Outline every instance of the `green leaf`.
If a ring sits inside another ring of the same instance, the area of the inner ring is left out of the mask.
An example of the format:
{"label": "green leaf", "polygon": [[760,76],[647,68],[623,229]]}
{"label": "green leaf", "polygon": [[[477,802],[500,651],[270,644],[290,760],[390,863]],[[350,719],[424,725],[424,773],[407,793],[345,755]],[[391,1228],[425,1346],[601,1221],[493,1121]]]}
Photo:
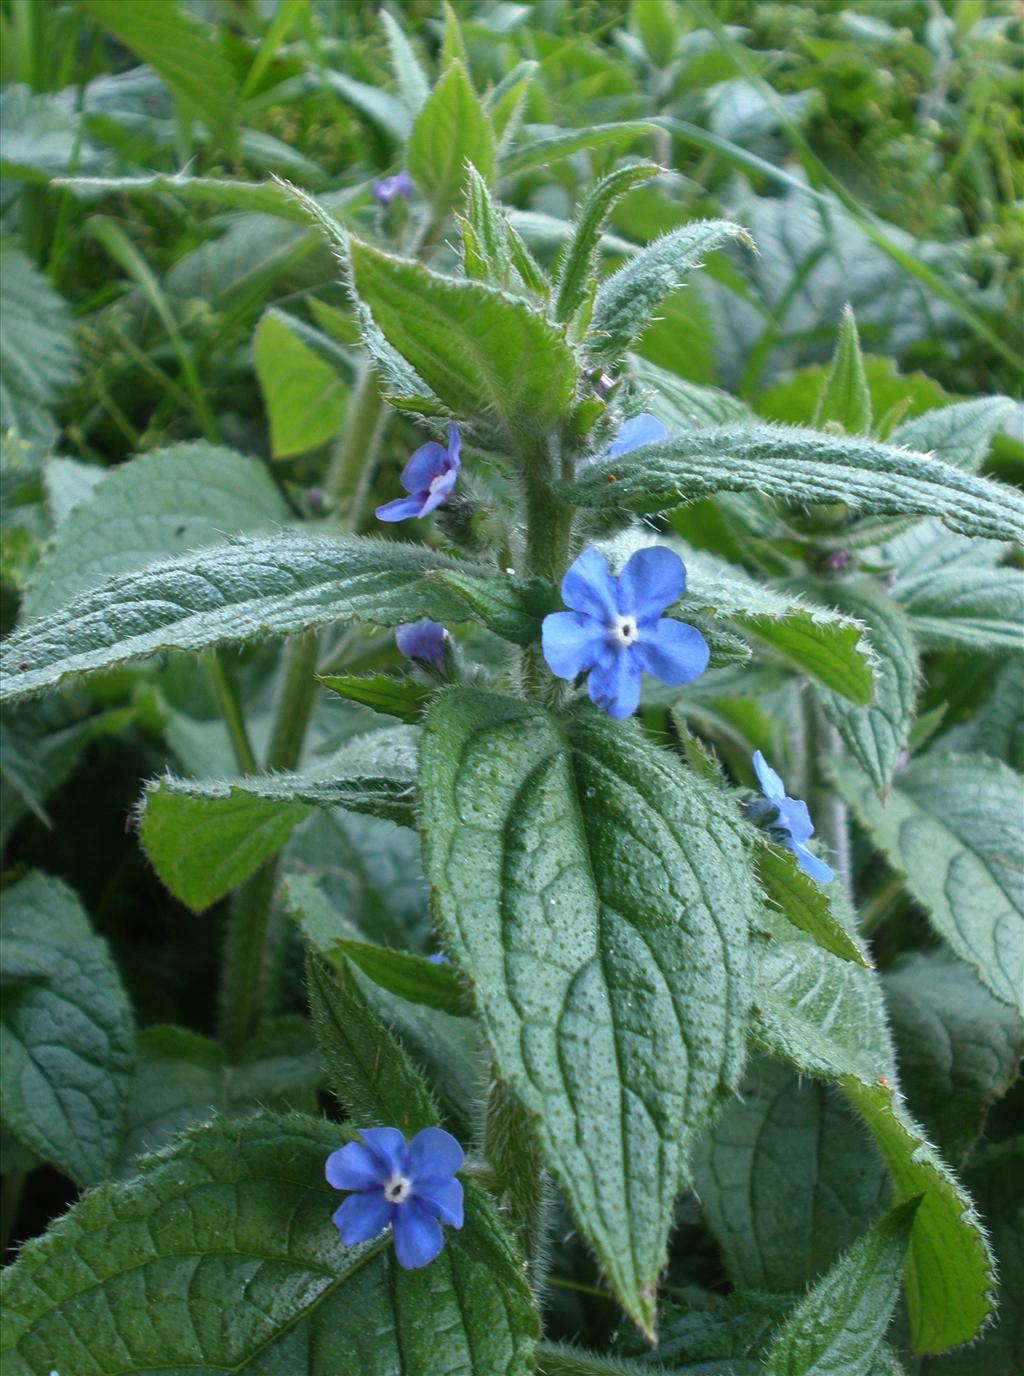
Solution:
{"label": "green leaf", "polygon": [[853,1376],[870,1376],[899,1294],[900,1280],[910,1235],[919,1201],[913,1199],[891,1211],[867,1232],[798,1305],[777,1334],[766,1357],[766,1376]]}
{"label": "green leaf", "polygon": [[819,396],[812,422],[813,428],[821,428],[830,422],[835,422],[849,434],[868,434],[872,426],[872,407],[856,325],[852,309],[847,305],[844,309],[838,338],[830,369]]}
{"label": "green leaf", "polygon": [[966,965],[941,951],[905,954],[882,978],[908,1106],[951,1162],[961,1163],[980,1135],[989,1108],[1010,1088],[1017,1076],[1024,1051],[1024,1025],[1014,1012],[988,992]]}
{"label": "green leaf", "polygon": [[674,540],[668,542],[682,554],[687,571],[687,590],[679,605],[683,614],[692,607],[703,607],[729,620],[754,641],[767,647],[779,658],[855,704],[870,703],[874,691],[876,661],[862,624],[853,616],[828,609],[803,597],[800,592],[759,583],[734,565]]}
{"label": "green leaf", "polygon": [[430,95],[430,86],[412,46],[402,28],[389,11],[383,9],[379,11],[379,19],[384,27],[390,53],[392,67],[401,98],[412,116],[418,113]]}
{"label": "green leaf", "polygon": [[[664,1258],[674,1199],[685,1178],[693,1137],[713,1118],[740,1069],[748,992],[746,958],[748,926],[754,902],[743,831],[725,797],[633,730],[586,710],[564,723],[528,704],[471,690],[453,690],[442,696],[429,712],[421,746],[421,812],[425,865],[446,947],[469,978],[499,1073],[535,1120],[541,1147],[624,1307],[646,1332],[653,1327],[655,1286]],[[633,1096],[642,1083],[643,1104]]]}
{"label": "green leaf", "polygon": [[1021,815],[1024,781],[1006,766],[983,757],[966,755],[931,755],[915,761],[897,777],[891,794],[883,805],[857,769],[847,762],[834,762],[832,768],[840,792],[895,869],[904,875],[908,891],[929,911],[935,929],[958,957],[972,967],[990,991],[1019,1011],[1024,1011],[1024,842],[1018,822]]}
{"label": "green leaf", "polygon": [[[324,1160],[344,1139],[337,1125],[312,1117],[266,1115],[246,1123],[217,1118],[146,1161],[138,1179],[92,1191],[41,1238],[27,1245],[4,1277],[7,1312],[3,1342],[27,1376],[50,1376],[58,1353],[62,1370],[103,1376],[160,1369],[194,1373],[231,1371],[252,1376],[334,1376],[357,1365],[362,1376],[436,1376],[439,1332],[448,1366],[468,1376],[531,1376],[537,1320],[521,1264],[485,1195],[470,1181],[466,1181],[466,1223],[461,1231],[446,1229],[443,1253],[427,1269],[403,1272],[394,1259],[390,1237],[348,1250],[329,1219],[340,1198],[324,1181]],[[140,1302],[140,1294],[161,1296],[158,1308]]]}
{"label": "green leaf", "polygon": [[961,564],[912,572],[899,577],[891,589],[893,597],[901,604],[917,639],[925,646],[950,646],[983,653],[1024,650],[1024,579],[1018,569]]}
{"label": "green leaf", "polygon": [[[143,176],[54,178],[53,187],[69,190],[74,196],[87,200],[108,196],[150,198],[164,192],[186,202],[209,207],[214,210],[235,210],[266,214],[305,225],[310,218],[284,184],[278,181],[251,182],[242,180],[159,173]],[[332,193],[322,198],[326,205],[342,204],[352,198],[352,191]],[[359,190],[365,195],[365,186]]]}
{"label": "green leaf", "polygon": [[755,1058],[746,1069],[737,1095],[698,1150],[696,1188],[704,1216],[722,1252],[729,1277],[737,1287],[794,1294],[819,1279],[885,1207],[890,1187],[886,1168],[839,1096],[827,1087],[767,1058]]}
{"label": "green leaf", "polygon": [[[239,538],[228,544],[163,561],[138,572],[121,575],[7,638],[2,659],[4,674],[0,697],[12,700],[56,685],[68,676],[106,669],[133,659],[173,649],[199,651],[215,645],[244,642],[272,634],[285,635],[348,619],[393,626],[425,617],[444,622],[466,620],[472,613],[465,600],[429,577],[440,571],[457,571],[461,578],[490,582],[489,598],[499,597],[506,626],[513,584],[489,568],[442,556],[428,549],[364,537],[330,537],[287,532],[268,538]],[[494,585],[505,587],[506,597],[501,599]]]}
{"label": "green leaf", "polygon": [[359,113],[366,121],[384,134],[395,144],[404,144],[409,136],[412,121],[404,102],[377,86],[359,81],[333,68],[328,68],[324,74],[328,84],[334,93]]}
{"label": "green leaf", "polygon": [[470,272],[466,262],[467,274],[496,284],[507,285],[511,259],[507,228],[504,219],[491,197],[484,179],[470,161],[466,169],[466,206],[465,219],[461,221],[464,237],[468,234],[467,247],[472,244],[477,258],[476,271]]}
{"label": "green leaf", "polygon": [[167,1025],[150,1026],[139,1033],[136,1043],[136,1060],[128,1098],[125,1131],[119,1154],[120,1175],[136,1174],[135,1157],[165,1148],[178,1133],[219,1113],[235,1118],[250,1117],[263,1107],[315,1110],[318,1089],[323,1079],[322,1062],[306,1018],[282,1017],[267,1021],[250,1041],[237,1062],[229,1063],[221,1045],[182,1027]]}
{"label": "green leaf", "polygon": [[509,177],[538,168],[546,168],[558,161],[580,151],[613,145],[626,145],[653,133],[655,126],[645,119],[592,126],[539,138],[528,129],[524,131],[524,143],[502,158],[500,171],[502,178]]}
{"label": "green leaf", "polygon": [[1024,543],[1024,500],[1012,489],[966,473],[921,454],[914,454],[867,438],[832,436],[793,426],[732,426],[692,431],[632,452],[627,466],[615,459],[595,461],[576,482],[562,487],[564,497],[578,505],[600,509],[625,509],[648,515],[685,504],[712,493],[758,491],[799,505],[844,502],[857,512],[938,516],[949,528],[966,534]]}
{"label": "green leaf", "polygon": [[74,507],[90,496],[94,488],[111,473],[106,467],[52,455],[44,464],[43,475],[47,503],[55,526],[60,526]]}
{"label": "green leaf", "polygon": [[386,1124],[398,1127],[408,1138],[424,1127],[438,1124],[438,1111],[422,1076],[415,1070],[400,1043],[371,1010],[343,960],[331,968],[311,954],[306,961],[307,989],[313,1022],[331,1088],[353,1124],[367,1126]]}
{"label": "green leaf", "polygon": [[420,721],[434,690],[417,682],[410,677],[400,678],[384,674],[366,675],[336,675],[318,676],[318,682],[347,700],[369,706],[378,712],[396,717],[409,724]]}
{"label": "green leaf", "polygon": [[457,60],[450,64],[417,114],[409,139],[407,153],[408,170],[415,184],[433,205],[435,214],[443,214],[461,199],[467,178],[466,163],[471,163],[485,182],[490,182],[494,172],[494,138],[488,117],[461,62]]}
{"label": "green leaf", "polygon": [[1024,657],[1010,656],[991,676],[991,691],[977,706],[971,719],[943,736],[942,748],[965,753],[975,752],[1003,759],[1015,769],[1024,773]]}
{"label": "green leaf", "polygon": [[155,451],[108,471],[105,477],[68,513],[29,580],[23,604],[23,617],[29,621],[53,612],[115,575],[145,568],[163,556],[221,543],[234,533],[277,530],[288,518],[288,510],[262,464],[231,450],[205,443],[186,443]]}
{"label": "green leaf", "polygon": [[270,425],[272,456],[277,459],[291,457],[314,449],[338,436],[345,412],[346,388],[337,371],[296,335],[284,313],[271,308],[262,318],[253,339],[253,357]]}
{"label": "green leaf", "polygon": [[595,361],[613,361],[643,333],[662,299],[679,286],[686,275],[700,266],[706,254],[737,238],[751,243],[744,228],[726,221],[710,220],[693,223],[670,232],[641,250],[621,268],[600,283],[595,297],[588,335],[588,347]]}
{"label": "green leaf", "polygon": [[833,910],[831,886],[823,887],[810,878],[800,867],[793,853],[771,844],[766,840],[757,855],[758,878],[768,898],[794,926],[810,935],[819,946],[842,959],[853,961],[870,969],[872,964],[863,943],[855,933],[851,932]]}
{"label": "green leaf", "polygon": [[71,337],[71,320],[67,305],[22,251],[15,249],[5,237],[0,239],[0,314],[4,320],[0,344],[0,431],[15,430],[25,439],[40,438],[49,442],[55,433],[55,425],[49,413],[74,378],[78,359]]}
{"label": "green leaf", "polygon": [[552,313],[555,320],[564,322],[570,319],[593,291],[600,241],[609,216],[617,201],[631,190],[658,174],[659,166],[649,163],[639,163],[619,168],[606,175],[595,185],[581,207],[574,221],[572,239],[567,243],[558,273],[557,292]]}
{"label": "green leaf", "polygon": [[78,0],[79,6],[86,14],[111,32],[165,81],[184,111],[201,119],[212,132],[225,136],[234,126],[239,106],[239,91],[232,69],[221,51],[217,32],[173,2],[155,6],[142,0]]}
{"label": "green leaf", "polygon": [[473,1009],[459,977],[453,968],[405,951],[391,949],[349,939],[340,939],[331,953],[345,956],[378,985],[410,1002],[440,1009],[455,1015],[465,1015]]}
{"label": "green leaf", "polygon": [[857,707],[833,693],[817,689],[825,713],[879,792],[888,788],[907,743],[915,712],[920,673],[917,648],[906,620],[898,605],[866,579],[818,587],[818,595],[865,624],[870,642],[878,657],[875,698],[867,707]]}
{"label": "green leaf", "polygon": [[392,257],[354,239],[349,243],[353,285],[384,335],[455,415],[483,424],[492,416],[506,436],[540,434],[563,420],[572,400],[577,376],[577,363],[562,333],[531,308],[527,302],[477,282],[443,277],[420,264]]}
{"label": "green leaf", "polygon": [[404,726],[368,733],[343,746],[335,755],[313,761],[300,771],[245,776],[236,780],[185,779],[167,776],[148,786],[141,804],[140,837],[149,860],[172,893],[196,912],[204,909],[241,883],[266,859],[278,851],[312,807],[343,807],[413,826],[417,733]]}
{"label": "green leaf", "polygon": [[933,453],[943,462],[969,472],[977,472],[987,456],[993,438],[1012,413],[1015,404],[1010,398],[997,396],[959,403],[932,410],[904,422],[891,435],[891,442],[914,450]]}
{"label": "green leaf", "polygon": [[119,1145],[128,1092],[134,1035],[132,1011],[105,941],[94,934],[76,896],[59,880],[34,872],[4,892],[0,928],[2,939],[3,1020],[0,1025],[3,1115],[8,1126],[29,1148],[82,1186],[105,1178]]}

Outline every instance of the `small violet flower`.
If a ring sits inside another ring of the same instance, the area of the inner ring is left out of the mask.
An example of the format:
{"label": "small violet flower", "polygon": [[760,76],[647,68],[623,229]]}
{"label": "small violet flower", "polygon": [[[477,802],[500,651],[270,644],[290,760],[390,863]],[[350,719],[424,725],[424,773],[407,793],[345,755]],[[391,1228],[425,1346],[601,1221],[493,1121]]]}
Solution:
{"label": "small violet flower", "polygon": [[383,206],[388,207],[397,195],[404,200],[408,200],[413,190],[413,184],[408,172],[403,169],[394,176],[374,181],[372,187],[372,193],[375,200]]}
{"label": "small violet flower", "polygon": [[607,456],[612,457],[626,453],[643,445],[668,438],[667,428],[650,413],[642,413],[624,422],[607,451]]}
{"label": "small violet flower", "polygon": [[809,850],[805,843],[814,832],[806,803],[786,796],[784,782],[767,763],[759,749],[753,756],[753,765],[764,796],[773,807],[765,818],[769,834],[782,845],[793,852],[801,868],[819,883],[827,883],[834,878],[832,869]]}
{"label": "small violet flower", "polygon": [[439,952],[435,952],[427,956],[428,962],[439,966],[450,966],[452,961],[443,953]]}
{"label": "small violet flower", "polygon": [[400,476],[400,482],[409,495],[377,507],[375,513],[378,519],[387,522],[395,522],[427,515],[445,502],[454,488],[460,466],[460,438],[457,425],[451,422],[448,429],[448,449],[435,441],[428,442],[415,451],[406,464]]}
{"label": "small violet flower", "polygon": [[390,1223],[392,1227],[397,1261],[403,1269],[415,1269],[426,1265],[438,1255],[443,1245],[441,1222],[460,1230],[463,1225],[463,1192],[461,1183],[453,1177],[464,1161],[464,1152],[454,1137],[437,1127],[425,1127],[407,1143],[401,1131],[393,1127],[359,1129],[363,1142],[350,1142],[327,1157],[325,1177],[334,1188],[352,1192],[332,1216],[347,1247],[377,1237]]}
{"label": "small violet flower", "polygon": [[647,672],[663,682],[677,687],[699,676],[707,666],[710,651],[698,629],[660,614],[680,597],[685,587],[685,567],[677,554],[659,545],[634,552],[617,579],[610,574],[605,558],[593,547],[579,556],[565,575],[561,587],[563,602],[572,610],[548,614],[542,624],[542,650],[548,666],[556,676],[570,680],[587,671],[590,700],[617,720],[631,715],[639,703],[641,672]]}
{"label": "small violet flower", "polygon": [[401,624],[395,628],[395,642],[400,653],[407,657],[433,664],[440,664],[444,658],[444,649],[447,632],[443,626],[428,619],[423,619],[417,622]]}

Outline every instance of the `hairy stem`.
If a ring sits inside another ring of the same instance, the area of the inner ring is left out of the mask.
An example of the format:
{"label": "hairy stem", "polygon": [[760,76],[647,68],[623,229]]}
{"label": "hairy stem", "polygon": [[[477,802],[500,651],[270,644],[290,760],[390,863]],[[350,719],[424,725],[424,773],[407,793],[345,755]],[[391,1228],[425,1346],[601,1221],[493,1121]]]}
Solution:
{"label": "hairy stem", "polygon": [[546,1227],[550,1196],[542,1161],[528,1115],[504,1082],[497,1081],[492,1085],[487,1101],[484,1152],[505,1200],[508,1220],[517,1233],[530,1270],[531,1285],[538,1295],[543,1286],[546,1257]]}
{"label": "hairy stem", "polygon": [[810,778],[807,802],[818,835],[829,851],[829,860],[850,904],[854,903],[852,880],[849,817],[847,806],[827,778],[824,762],[839,757],[843,750],[840,736],[815,703],[808,706],[808,738],[811,744],[808,761]]}
{"label": "hairy stem", "polygon": [[203,656],[215,691],[220,712],[228,732],[238,769],[243,774],[256,773],[257,765],[236,690],[220,652],[214,649]]}
{"label": "hairy stem", "polygon": [[386,416],[373,365],[366,361],[361,366],[353,385],[344,429],[337,443],[325,480],[325,486],[339,513],[340,524],[346,533],[356,529],[360,521]]}

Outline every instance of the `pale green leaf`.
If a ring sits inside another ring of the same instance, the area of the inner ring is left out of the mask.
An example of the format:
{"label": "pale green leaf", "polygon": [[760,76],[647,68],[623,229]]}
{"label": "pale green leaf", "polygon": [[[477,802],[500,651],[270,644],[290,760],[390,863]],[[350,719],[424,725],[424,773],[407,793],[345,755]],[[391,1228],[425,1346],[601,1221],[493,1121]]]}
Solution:
{"label": "pale green leaf", "polygon": [[848,434],[869,433],[872,425],[872,411],[870,391],[868,387],[856,324],[852,309],[847,305],[844,309],[837,342],[830,369],[819,396],[812,423],[815,428],[821,428],[830,422],[838,423]]}
{"label": "pale green leaf", "polygon": [[[55,179],[53,185],[67,190],[86,201],[106,196],[147,198],[164,193],[186,202],[208,207],[212,210],[233,210],[270,215],[301,224],[307,223],[309,218],[284,184],[276,180],[259,182],[175,174],[154,173],[136,177],[72,177]],[[341,193],[332,193],[322,198],[325,205],[336,205],[352,199],[353,193],[347,190]],[[365,195],[365,183],[358,191]]]}
{"label": "pale green leaf", "polygon": [[654,1289],[664,1258],[674,1198],[686,1177],[688,1152],[696,1133],[711,1120],[740,1069],[747,998],[746,944],[754,897],[742,830],[725,797],[634,731],[587,710],[564,723],[524,703],[471,690],[447,692],[428,713],[421,749],[421,812],[425,865],[446,947],[469,978],[500,1075],[535,1119],[542,1149],[620,1300],[640,1326],[649,1331],[654,1321]]}
{"label": "pale green leaf", "polygon": [[975,752],[1004,760],[1018,771],[1024,771],[1024,657],[1011,655],[991,674],[991,687],[987,696],[977,705],[973,717],[942,736],[942,748],[964,753]]}
{"label": "pale green leaf", "polygon": [[561,331],[544,319],[527,302],[475,281],[446,278],[419,264],[395,258],[358,241],[350,241],[352,283],[384,335],[453,413],[478,425],[491,421],[506,435],[539,434],[565,419],[576,385],[577,363]]}
{"label": "pale green leaf", "polygon": [[894,788],[883,805],[859,770],[846,761],[832,765],[840,792],[896,870],[905,876],[907,890],[929,911],[935,929],[958,957],[970,965],[990,991],[1019,1011],[1024,1011],[1024,835],[1019,824],[1024,806],[1024,781],[1005,765],[980,756],[938,755],[918,759],[896,777]]}
{"label": "pale green leaf", "polygon": [[606,458],[588,466],[575,483],[563,485],[564,497],[580,505],[601,509],[624,509],[649,514],[686,504],[714,492],[759,492],[799,505],[844,502],[854,510],[867,513],[938,516],[948,527],[968,535],[1024,542],[1024,500],[1013,489],[969,474],[931,458],[861,437],[832,436],[797,427],[771,426],[731,426],[693,431],[632,451],[628,464]]}
{"label": "pale green leaf", "polygon": [[234,451],[205,443],[186,443],[155,451],[110,470],[65,518],[27,583],[22,617],[29,621],[53,612],[115,575],[145,568],[163,556],[216,544],[235,533],[277,530],[288,518],[288,510],[263,465]]}
{"label": "pale green leaf", "polygon": [[554,163],[579,151],[613,145],[629,144],[644,136],[650,136],[656,129],[649,121],[636,120],[593,126],[540,137],[529,129],[522,130],[523,142],[503,157],[500,170],[502,177],[508,177],[540,167],[547,168]]}
{"label": "pale green leaf", "polygon": [[316,448],[338,436],[345,412],[346,388],[337,371],[300,338],[284,313],[271,308],[262,318],[253,339],[253,358],[270,426],[271,448],[274,459],[292,457]]}
{"label": "pale green leaf", "polygon": [[74,379],[78,358],[71,337],[71,318],[66,304],[25,254],[10,244],[6,237],[0,239],[0,315],[4,321],[0,338],[0,433],[13,429],[25,439],[51,440],[55,431],[49,412]]}
{"label": "pale green leaf", "polygon": [[418,111],[409,138],[407,156],[408,169],[415,185],[433,205],[436,213],[444,213],[460,199],[467,177],[466,163],[471,163],[485,182],[491,182],[494,170],[494,138],[489,119],[461,62],[453,61]]}
{"label": "pale green leaf", "polygon": [[[266,539],[242,538],[116,577],[8,637],[2,658],[4,673],[0,696],[10,700],[54,686],[70,675],[95,671],[171,649],[198,651],[217,645],[288,634],[350,619],[393,626],[425,617],[447,623],[468,619],[474,613],[461,596],[435,581],[431,575],[449,569],[465,579],[502,584],[505,597],[489,588],[488,601],[498,600],[505,628],[520,585],[495,575],[492,569],[443,556],[425,548],[362,537],[333,537],[286,532]],[[521,619],[525,634],[532,635],[536,620],[524,609]]]}
{"label": "pale green leaf", "polygon": [[366,121],[385,134],[395,143],[403,145],[409,136],[412,122],[407,108],[403,102],[380,87],[357,80],[335,69],[328,69],[325,74],[327,82],[334,93],[359,113]]}
{"label": "pale green leaf", "polygon": [[915,952],[903,956],[882,978],[907,1104],[946,1156],[954,1163],[961,1162],[979,1137],[989,1108],[1010,1088],[1017,1076],[1024,1051],[1024,1024],[1018,1015],[983,986],[967,965],[940,951],[927,953]]}
{"label": "pale green leaf", "polygon": [[798,1305],[777,1334],[766,1356],[766,1376],[870,1376],[899,1294],[901,1273],[919,1201],[913,1199],[895,1208],[866,1233]]}
{"label": "pale green leaf", "polygon": [[384,28],[390,52],[392,67],[401,98],[412,116],[417,114],[430,95],[430,86],[414,50],[402,27],[389,11],[381,9],[378,16]]}
{"label": "pale green leaf", "polygon": [[904,422],[892,433],[891,442],[914,450],[933,453],[943,462],[970,472],[978,471],[987,455],[993,438],[1013,411],[1014,403],[1010,398],[997,396],[959,403],[931,410]]}
{"label": "pale green leaf", "polygon": [[134,1033],[132,1011],[105,941],[94,934],[76,897],[60,880],[34,872],[4,892],[0,928],[2,939],[3,1018],[0,1027],[3,1113],[5,1122],[28,1147],[81,1185],[93,1184],[107,1175],[119,1145],[129,1089]]}
{"label": "pale green leaf", "polygon": [[686,225],[663,236],[641,250],[624,265],[600,283],[596,294],[588,332],[588,349],[595,361],[613,361],[643,333],[662,299],[679,286],[686,275],[700,266],[706,254],[737,238],[750,242],[744,228],[726,221],[710,220]]}
{"label": "pale green leaf", "polygon": [[1020,652],[1024,649],[1024,574],[1017,568],[966,566],[960,564],[937,570],[932,568],[900,577],[892,588],[892,595],[902,606],[917,639],[925,646],[954,647],[981,653]]}
{"label": "pale green leaf", "polygon": [[6,1310],[3,1345],[25,1376],[49,1376],[55,1370],[104,1376],[161,1369],[195,1374],[231,1371],[249,1376],[333,1376],[351,1370],[371,1376],[437,1376],[438,1332],[444,1333],[444,1355],[451,1369],[469,1376],[531,1376],[537,1320],[521,1264],[485,1195],[467,1180],[465,1227],[446,1230],[444,1251],[428,1268],[404,1272],[396,1263],[390,1237],[345,1249],[330,1219],[341,1197],[324,1182],[325,1158],[346,1140],[339,1126],[314,1117],[265,1115],[245,1123],[217,1118],[146,1161],[138,1179],[92,1191],[40,1239],[27,1245],[4,1279]]}
{"label": "pale green leaf", "polygon": [[43,477],[48,507],[55,527],[60,526],[73,508],[90,496],[97,484],[110,475],[110,469],[94,464],[88,464],[78,460],[53,456],[44,461]]}

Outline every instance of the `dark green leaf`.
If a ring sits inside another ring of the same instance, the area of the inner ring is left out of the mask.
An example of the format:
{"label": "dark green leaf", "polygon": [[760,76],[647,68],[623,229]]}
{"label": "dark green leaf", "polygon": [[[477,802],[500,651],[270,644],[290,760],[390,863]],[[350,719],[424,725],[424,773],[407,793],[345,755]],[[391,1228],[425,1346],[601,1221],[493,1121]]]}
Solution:
{"label": "dark green leaf", "polygon": [[832,885],[821,887],[800,868],[794,853],[766,842],[757,854],[758,877],[767,896],[794,926],[809,934],[819,946],[844,960],[850,960],[870,968],[871,962],[863,943],[855,933],[850,931],[833,909]]}
{"label": "dark green leaf", "polygon": [[4,239],[0,240],[0,312],[4,321],[0,347],[0,433],[13,429],[24,439],[40,438],[48,442],[56,431],[49,411],[73,380],[77,364],[77,352],[71,340],[71,318],[65,303],[27,256]]}
{"label": "dark green leaf", "polygon": [[470,980],[500,1074],[536,1121],[540,1144],[621,1301],[642,1328],[651,1329],[655,1287],[692,1137],[711,1120],[739,1071],[747,999],[746,942],[754,900],[742,829],[724,797],[634,731],[587,711],[563,724],[536,707],[471,690],[445,693],[429,712],[421,749],[421,820],[426,868],[447,947]]}
{"label": "dark green leaf", "polygon": [[432,689],[417,682],[411,677],[400,678],[384,674],[366,675],[334,675],[318,676],[318,681],[347,700],[369,706],[378,712],[396,717],[407,723],[415,723],[420,720],[433,693]]}
{"label": "dark green leaf", "polygon": [[455,970],[447,964],[433,962],[422,956],[344,938],[335,944],[334,952],[347,957],[375,983],[409,1002],[437,1008],[454,1015],[465,1015],[472,1010],[472,1002]]}

